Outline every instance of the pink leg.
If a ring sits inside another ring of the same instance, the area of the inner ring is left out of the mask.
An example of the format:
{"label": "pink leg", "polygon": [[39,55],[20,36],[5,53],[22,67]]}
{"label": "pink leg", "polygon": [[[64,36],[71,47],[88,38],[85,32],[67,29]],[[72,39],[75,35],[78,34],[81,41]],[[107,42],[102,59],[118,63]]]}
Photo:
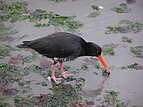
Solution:
{"label": "pink leg", "polygon": [[71,76],[71,74],[66,74],[64,70],[63,69],[63,62],[60,62],[60,68],[62,77],[67,78],[69,76]]}
{"label": "pink leg", "polygon": [[59,79],[60,80],[63,78],[56,78],[55,75],[55,64],[52,64],[52,78],[57,84]]}

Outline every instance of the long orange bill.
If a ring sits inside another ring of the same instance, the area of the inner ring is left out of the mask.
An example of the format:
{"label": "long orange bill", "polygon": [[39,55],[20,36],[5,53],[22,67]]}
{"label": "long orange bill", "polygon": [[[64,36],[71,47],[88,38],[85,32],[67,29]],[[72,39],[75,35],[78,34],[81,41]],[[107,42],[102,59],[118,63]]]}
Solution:
{"label": "long orange bill", "polygon": [[106,64],[102,56],[103,55],[99,55],[98,58],[101,62],[105,69],[108,70],[108,66]]}

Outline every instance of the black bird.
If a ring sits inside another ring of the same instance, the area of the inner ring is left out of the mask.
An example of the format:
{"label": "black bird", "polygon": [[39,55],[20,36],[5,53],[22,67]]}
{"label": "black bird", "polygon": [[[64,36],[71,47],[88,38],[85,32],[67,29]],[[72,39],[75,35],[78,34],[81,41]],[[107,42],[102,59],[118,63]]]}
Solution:
{"label": "black bird", "polygon": [[54,62],[52,65],[52,78],[56,83],[59,79],[60,78],[56,78],[55,75],[55,69],[54,71],[55,65],[59,62],[60,64],[60,68],[62,77],[66,77],[66,75],[63,69],[63,62],[65,61],[69,61],[81,56],[96,56],[100,60],[103,65],[105,69],[105,73],[108,75],[110,75],[110,73],[106,64],[101,55],[102,50],[101,47],[96,44],[91,42],[87,42],[82,38],[74,34],[63,32],[56,32],[58,33],[54,33],[48,36],[43,37],[35,40],[27,41],[23,41],[23,44],[17,45],[18,48],[29,48],[33,49],[39,53],[49,58],[52,58]]}

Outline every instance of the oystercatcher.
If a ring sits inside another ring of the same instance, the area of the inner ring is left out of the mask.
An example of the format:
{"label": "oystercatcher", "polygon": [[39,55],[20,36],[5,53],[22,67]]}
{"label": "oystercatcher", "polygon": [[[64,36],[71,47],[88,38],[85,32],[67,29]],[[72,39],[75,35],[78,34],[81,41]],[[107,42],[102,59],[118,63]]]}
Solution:
{"label": "oystercatcher", "polygon": [[19,48],[29,48],[33,49],[39,53],[47,57],[48,58],[52,58],[54,62],[53,61],[52,68],[52,78],[56,83],[60,78],[55,77],[55,65],[59,62],[60,64],[61,76],[65,78],[66,76],[66,74],[63,69],[63,62],[72,60],[78,57],[85,56],[96,56],[100,60],[104,67],[105,68],[104,73],[108,75],[110,75],[110,73],[108,67],[105,62],[101,54],[102,50],[101,47],[96,44],[91,42],[87,42],[82,38],[74,34],[69,33],[65,32],[57,32],[52,34],[48,36],[47,36],[37,39],[29,41],[23,41],[23,43],[19,45],[16,46]]}

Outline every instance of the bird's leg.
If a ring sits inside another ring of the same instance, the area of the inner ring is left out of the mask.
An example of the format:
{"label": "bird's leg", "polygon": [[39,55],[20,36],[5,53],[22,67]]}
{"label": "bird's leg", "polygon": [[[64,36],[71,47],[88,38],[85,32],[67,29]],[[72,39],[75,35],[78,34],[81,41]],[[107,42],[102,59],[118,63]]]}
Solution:
{"label": "bird's leg", "polygon": [[53,65],[52,63],[52,79],[57,83],[59,83],[57,82],[63,78],[56,78],[55,75],[55,64],[56,66],[55,62]]}
{"label": "bird's leg", "polygon": [[66,72],[63,70],[63,62],[61,61],[59,62],[60,64],[61,76],[64,78],[68,78],[66,77],[73,75],[71,74],[64,73]]}

